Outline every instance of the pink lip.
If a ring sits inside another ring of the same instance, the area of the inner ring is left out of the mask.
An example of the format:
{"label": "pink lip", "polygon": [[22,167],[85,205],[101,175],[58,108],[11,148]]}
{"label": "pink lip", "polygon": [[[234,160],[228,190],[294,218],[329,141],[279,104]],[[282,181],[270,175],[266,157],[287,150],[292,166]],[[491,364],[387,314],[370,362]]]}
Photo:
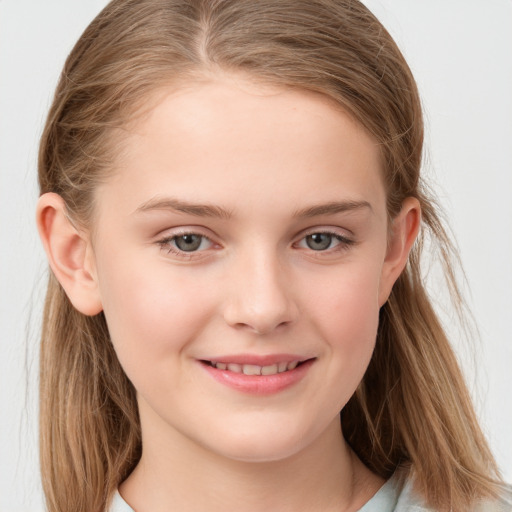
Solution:
{"label": "pink lip", "polygon": [[269,395],[277,393],[290,387],[297,383],[303,379],[314,362],[313,358],[305,360],[304,357],[300,357],[281,354],[261,357],[257,356],[242,355],[238,356],[225,356],[214,359],[215,362],[221,362],[229,364],[248,364],[262,366],[272,365],[281,362],[303,361],[294,369],[272,375],[247,375],[226,370],[217,369],[201,360],[202,367],[218,382],[238,391],[249,394],[258,395]]}

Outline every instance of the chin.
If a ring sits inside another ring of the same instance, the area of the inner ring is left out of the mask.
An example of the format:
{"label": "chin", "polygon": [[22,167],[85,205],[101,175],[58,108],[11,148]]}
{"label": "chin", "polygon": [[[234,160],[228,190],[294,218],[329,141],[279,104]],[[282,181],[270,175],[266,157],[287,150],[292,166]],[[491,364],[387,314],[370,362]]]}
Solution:
{"label": "chin", "polygon": [[229,447],[220,454],[227,458],[238,462],[251,463],[267,463],[281,461],[292,457],[301,451],[302,447],[295,444],[284,445],[275,443],[261,442],[263,443],[252,443],[248,446]]}
{"label": "chin", "polygon": [[235,461],[251,463],[262,463],[273,462],[288,459],[294,456],[305,449],[309,445],[314,443],[315,436],[310,433],[295,431],[288,429],[283,425],[276,429],[260,429],[256,431],[238,430],[240,434],[234,436],[232,432],[219,435],[219,442],[212,446],[207,447],[209,450],[214,451],[219,455]]}

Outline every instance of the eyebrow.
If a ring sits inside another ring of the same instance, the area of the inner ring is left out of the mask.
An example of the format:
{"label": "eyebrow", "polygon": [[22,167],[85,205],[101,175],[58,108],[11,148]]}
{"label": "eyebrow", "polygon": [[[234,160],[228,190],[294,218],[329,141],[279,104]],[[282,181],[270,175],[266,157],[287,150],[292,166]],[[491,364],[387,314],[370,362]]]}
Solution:
{"label": "eyebrow", "polygon": [[[193,203],[168,197],[163,198],[155,197],[145,202],[135,210],[135,213],[162,210],[170,210],[191,215],[202,217],[210,217],[224,219],[228,219],[232,217],[231,212],[217,205]],[[309,218],[324,215],[330,215],[364,209],[373,210],[370,203],[366,201],[337,201],[311,206],[294,212],[294,218]]]}
{"label": "eyebrow", "polygon": [[191,215],[203,217],[211,217],[224,219],[228,219],[232,216],[230,211],[218,206],[209,204],[200,204],[192,203],[174,198],[161,198],[157,197],[149,200],[144,203],[135,210],[135,213],[159,210],[170,210]]}
{"label": "eyebrow", "polygon": [[340,201],[338,202],[330,202],[323,204],[315,205],[300,210],[295,213],[294,216],[300,218],[307,218],[324,215],[330,215],[364,209],[368,209],[373,212],[373,209],[370,203],[366,201]]}

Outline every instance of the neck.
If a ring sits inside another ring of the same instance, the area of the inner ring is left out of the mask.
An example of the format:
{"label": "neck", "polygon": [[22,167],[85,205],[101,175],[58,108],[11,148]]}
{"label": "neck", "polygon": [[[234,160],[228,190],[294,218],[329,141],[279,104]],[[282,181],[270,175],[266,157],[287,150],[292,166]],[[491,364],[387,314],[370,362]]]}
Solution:
{"label": "neck", "polygon": [[343,439],[339,420],[335,419],[325,433],[305,449],[282,460],[259,462],[249,462],[230,459],[202,447],[177,432],[166,432],[165,439],[143,429],[143,454],[137,467],[120,488],[121,495],[137,511],[149,510],[156,512],[173,510],[188,511],[206,510],[217,512],[233,509],[245,512],[254,512],[263,510],[286,512],[300,510],[304,512],[357,511],[378,489],[384,481],[371,473],[356,457]]}

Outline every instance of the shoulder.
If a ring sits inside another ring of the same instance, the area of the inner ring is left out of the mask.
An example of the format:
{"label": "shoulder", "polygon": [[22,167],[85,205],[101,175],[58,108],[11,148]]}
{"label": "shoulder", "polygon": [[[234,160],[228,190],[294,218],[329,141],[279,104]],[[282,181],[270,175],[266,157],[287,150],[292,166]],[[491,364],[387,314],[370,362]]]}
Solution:
{"label": "shoulder", "polygon": [[436,512],[427,506],[422,500],[413,490],[412,480],[406,476],[404,471],[398,470],[382,487],[358,512]]}
{"label": "shoulder", "polygon": [[475,507],[474,512],[512,512],[512,487],[507,485],[508,486],[504,486],[502,493],[499,499],[495,500],[487,500],[480,503]]}
{"label": "shoulder", "polygon": [[125,502],[119,493],[120,492],[116,492],[114,495],[113,499],[110,506],[107,511],[108,512],[134,512],[132,508]]}
{"label": "shoulder", "polygon": [[[419,494],[415,492],[411,475],[405,476],[401,471],[391,477],[381,489],[360,511],[363,512],[437,512],[435,509],[427,505],[424,500]],[[472,507],[468,512],[512,512],[512,487],[505,486],[500,498],[496,500],[483,500]]]}
{"label": "shoulder", "polygon": [[[413,481],[410,479],[407,480],[398,497],[397,504],[394,512],[436,512],[436,510],[426,505],[422,498],[418,496],[413,489]],[[496,500],[483,500],[473,506],[469,512],[512,512],[512,487],[505,486],[500,498]]]}
{"label": "shoulder", "polygon": [[433,508],[427,506],[424,501],[413,489],[413,480],[409,477],[406,481],[398,497],[395,512],[436,512]]}

